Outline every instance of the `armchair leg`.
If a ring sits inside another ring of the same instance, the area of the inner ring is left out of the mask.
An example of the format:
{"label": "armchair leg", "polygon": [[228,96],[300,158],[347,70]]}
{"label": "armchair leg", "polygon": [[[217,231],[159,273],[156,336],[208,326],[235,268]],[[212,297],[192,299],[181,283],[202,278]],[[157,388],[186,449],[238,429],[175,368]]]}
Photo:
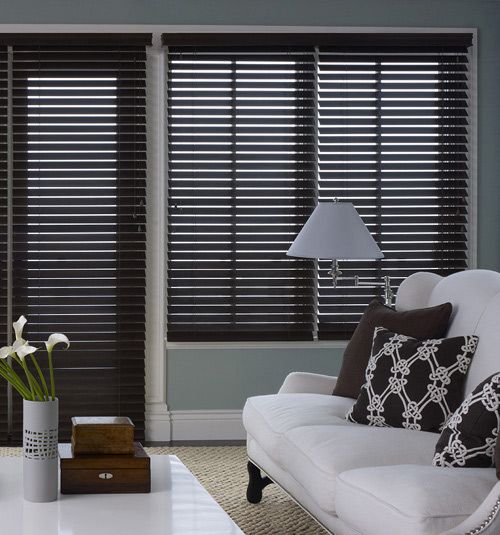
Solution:
{"label": "armchair leg", "polygon": [[249,475],[249,480],[246,494],[248,502],[256,504],[260,502],[262,498],[262,491],[265,487],[273,482],[270,478],[266,476],[262,477],[260,469],[256,466],[250,461],[248,461],[247,468]]}

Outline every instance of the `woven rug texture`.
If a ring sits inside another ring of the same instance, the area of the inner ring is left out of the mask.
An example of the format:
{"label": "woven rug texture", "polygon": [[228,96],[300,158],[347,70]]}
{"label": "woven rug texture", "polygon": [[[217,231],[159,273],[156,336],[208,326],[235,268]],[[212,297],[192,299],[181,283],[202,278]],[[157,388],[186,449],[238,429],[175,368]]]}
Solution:
{"label": "woven rug texture", "polygon": [[[320,527],[276,485],[271,485],[264,489],[263,498],[260,504],[254,505],[247,502],[245,495],[247,482],[246,457],[246,449],[241,446],[202,447],[185,446],[181,447],[156,447],[146,448],[149,454],[176,454],[200,482],[243,531],[247,535],[325,535],[326,531]],[[21,456],[21,448],[0,448],[0,456]]]}

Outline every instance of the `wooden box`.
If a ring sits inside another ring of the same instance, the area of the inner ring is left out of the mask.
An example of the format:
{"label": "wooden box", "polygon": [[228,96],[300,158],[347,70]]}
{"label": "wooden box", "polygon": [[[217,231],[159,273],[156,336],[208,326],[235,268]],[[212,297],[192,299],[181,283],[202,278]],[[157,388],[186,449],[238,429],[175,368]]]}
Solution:
{"label": "wooden box", "polygon": [[72,417],[72,439],[71,439],[74,455],[100,454],[123,454],[132,455],[134,452],[134,426],[131,420],[126,417]]}
{"label": "wooden box", "polygon": [[141,444],[136,441],[133,455],[74,455],[70,444],[59,444],[61,494],[87,494],[110,493],[150,493],[151,480],[150,475],[150,459]]}

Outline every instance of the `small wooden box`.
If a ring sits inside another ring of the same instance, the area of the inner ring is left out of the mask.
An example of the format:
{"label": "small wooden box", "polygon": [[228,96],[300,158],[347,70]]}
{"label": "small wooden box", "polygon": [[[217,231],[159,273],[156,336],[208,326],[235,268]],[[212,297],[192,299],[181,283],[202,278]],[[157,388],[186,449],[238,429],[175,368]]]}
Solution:
{"label": "small wooden box", "polygon": [[74,455],[100,454],[123,454],[132,455],[134,452],[134,426],[131,420],[126,417],[72,417],[72,437],[71,441]]}
{"label": "small wooden box", "polygon": [[130,456],[126,455],[74,455],[70,444],[59,444],[60,469],[60,486],[62,494],[88,494],[111,493],[149,493],[151,488],[150,459],[141,444],[137,442],[134,445],[134,454]]}

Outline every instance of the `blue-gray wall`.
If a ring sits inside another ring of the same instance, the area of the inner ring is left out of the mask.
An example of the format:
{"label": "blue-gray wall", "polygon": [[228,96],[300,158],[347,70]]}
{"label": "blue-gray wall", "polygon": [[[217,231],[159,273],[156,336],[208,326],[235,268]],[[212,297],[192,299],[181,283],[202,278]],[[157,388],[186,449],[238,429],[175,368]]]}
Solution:
{"label": "blue-gray wall", "polygon": [[[500,2],[490,0],[42,0],[0,0],[0,23],[70,23],[262,25],[308,25],[402,27],[477,27],[479,32],[478,95],[478,266],[485,268],[500,270]],[[248,395],[274,391],[288,371],[295,369],[334,373],[338,370],[341,351],[321,349],[290,349],[275,350],[214,350],[177,349],[168,351],[168,401],[171,409],[238,409]]]}

